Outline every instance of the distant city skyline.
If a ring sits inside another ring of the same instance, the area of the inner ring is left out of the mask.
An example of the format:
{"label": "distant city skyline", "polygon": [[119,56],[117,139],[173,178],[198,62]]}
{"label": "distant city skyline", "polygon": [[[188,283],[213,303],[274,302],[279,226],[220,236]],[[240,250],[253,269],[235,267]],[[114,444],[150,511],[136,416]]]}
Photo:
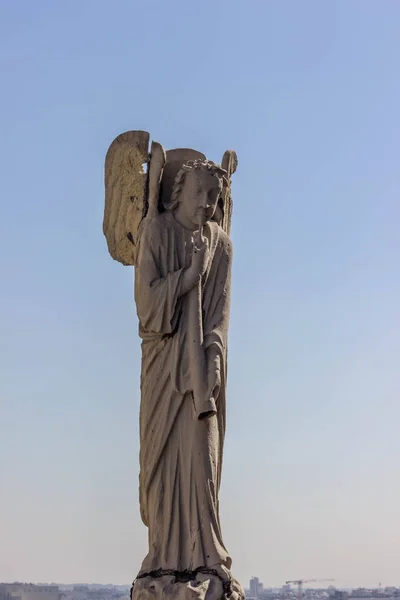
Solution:
{"label": "distant city skyline", "polygon": [[[68,600],[86,600],[101,597],[106,600],[111,597],[117,597],[122,598],[124,593],[129,592],[132,584],[117,584],[111,583],[105,584],[84,582],[80,583],[30,582],[0,582],[0,600],[54,600],[60,592]],[[328,586],[315,585],[319,582],[303,582],[307,584],[302,587],[302,596],[309,598],[311,593],[317,593],[322,592],[329,595],[334,600],[345,600],[349,598],[361,598],[365,597],[374,598],[395,598],[400,597],[400,586],[382,586],[381,581],[376,589],[362,587],[350,588],[346,592],[338,590],[332,583]],[[247,597],[260,600],[264,596],[269,597],[274,594],[279,594],[281,598],[285,598],[294,596],[299,597],[299,591],[294,582],[280,586],[265,586],[258,576],[252,576],[246,587]]]}

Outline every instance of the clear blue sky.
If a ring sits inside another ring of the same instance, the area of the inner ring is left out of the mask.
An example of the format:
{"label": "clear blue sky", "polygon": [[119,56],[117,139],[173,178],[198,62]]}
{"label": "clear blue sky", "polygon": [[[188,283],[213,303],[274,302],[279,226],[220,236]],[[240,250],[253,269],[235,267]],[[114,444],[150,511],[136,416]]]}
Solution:
{"label": "clear blue sky", "polygon": [[1,135],[0,370],[0,580],[131,582],[145,553],[146,533],[138,511],[138,418],[140,351],[133,294],[133,272],[110,259],[102,232],[104,155],[114,136],[129,129],[145,129],[168,148],[191,145],[218,162],[226,148],[236,148],[240,161],[235,179],[233,235],[235,254],[229,357],[229,414],[221,503],[225,539],[234,561],[234,574],[245,583],[255,573],[270,585],[294,578],[335,577],[339,585],[400,584],[400,402],[400,280],[399,275],[400,167],[400,3],[395,0],[278,0],[130,1],[126,0],[4,1],[0,3]]}

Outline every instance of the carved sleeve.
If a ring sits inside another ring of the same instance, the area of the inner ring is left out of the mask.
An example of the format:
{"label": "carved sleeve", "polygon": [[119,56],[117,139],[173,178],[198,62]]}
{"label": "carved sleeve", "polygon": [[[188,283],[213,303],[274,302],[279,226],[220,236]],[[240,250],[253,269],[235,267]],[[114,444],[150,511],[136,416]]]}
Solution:
{"label": "carved sleeve", "polygon": [[163,278],[161,275],[162,271],[160,261],[166,258],[169,252],[173,252],[174,248],[168,248],[167,239],[160,238],[157,232],[151,226],[144,229],[140,241],[138,258],[135,270],[135,299],[137,307],[137,312],[141,325],[145,331],[161,334],[171,334],[176,327],[178,316],[177,304],[180,294],[182,282],[183,268],[166,274]]}

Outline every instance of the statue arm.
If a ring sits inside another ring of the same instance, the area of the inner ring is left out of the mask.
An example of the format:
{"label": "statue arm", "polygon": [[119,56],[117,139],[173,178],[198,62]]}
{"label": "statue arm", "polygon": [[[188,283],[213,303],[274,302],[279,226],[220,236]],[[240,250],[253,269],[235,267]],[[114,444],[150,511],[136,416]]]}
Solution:
{"label": "statue arm", "polygon": [[138,256],[135,271],[135,298],[138,316],[141,323],[145,330],[162,334],[169,334],[175,329],[179,315],[178,306],[178,300],[192,289],[197,283],[200,277],[192,267],[179,269],[169,272],[162,276],[166,269],[161,268],[160,260],[166,259],[164,264],[168,264],[168,253],[175,252],[175,248],[171,247],[168,241],[168,237],[156,221],[147,224],[142,233],[140,240]]}
{"label": "statue arm", "polygon": [[146,331],[161,334],[169,334],[173,332],[178,322],[179,315],[178,306],[178,302],[182,279],[182,269],[169,274],[164,278],[159,278],[154,280],[150,283],[137,271],[141,269],[136,268],[135,285],[135,297],[138,317],[141,324]]}

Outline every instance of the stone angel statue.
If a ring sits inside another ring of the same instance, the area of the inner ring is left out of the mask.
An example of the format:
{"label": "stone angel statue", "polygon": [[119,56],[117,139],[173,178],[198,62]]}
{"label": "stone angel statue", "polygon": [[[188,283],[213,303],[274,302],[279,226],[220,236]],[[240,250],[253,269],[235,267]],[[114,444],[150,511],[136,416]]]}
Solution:
{"label": "stone angel statue", "polygon": [[142,340],[139,497],[142,520],[148,528],[149,549],[132,589],[134,600],[166,596],[198,598],[211,600],[244,598],[243,590],[231,575],[231,560],[222,538],[218,498],[221,476],[226,410],[227,341],[232,257],[232,244],[229,236],[232,207],[230,179],[237,166],[236,152],[226,151],[220,166],[199,152],[189,149],[166,150],[154,141],[149,155],[149,133],[133,130],[117,137],[108,150],[105,166],[106,199],[103,228],[111,256],[123,264],[135,266],[135,299],[139,321],[139,334]]}

